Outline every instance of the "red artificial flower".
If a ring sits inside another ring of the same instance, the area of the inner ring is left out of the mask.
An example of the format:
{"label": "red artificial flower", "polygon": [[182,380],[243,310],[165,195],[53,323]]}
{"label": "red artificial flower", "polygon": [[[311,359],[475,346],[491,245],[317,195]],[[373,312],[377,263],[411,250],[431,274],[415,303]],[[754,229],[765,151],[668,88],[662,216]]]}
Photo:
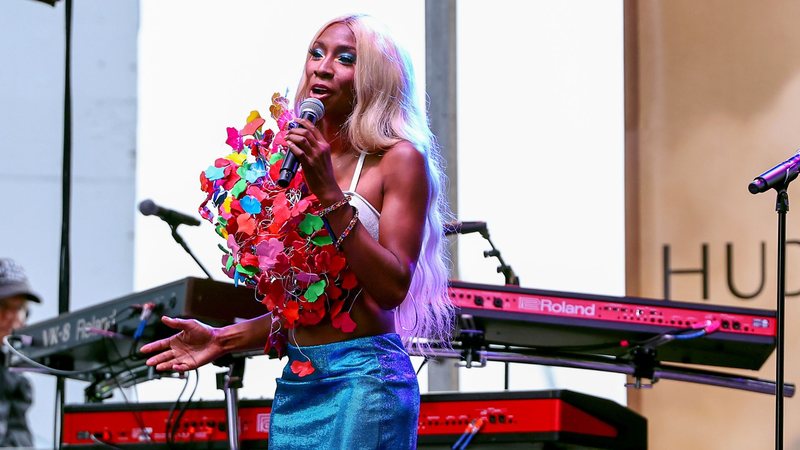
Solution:
{"label": "red artificial flower", "polygon": [[282,164],[273,164],[270,168],[268,174],[270,178],[274,180],[278,180],[280,177],[280,171]]}
{"label": "red artificial flower", "polygon": [[[232,173],[227,177],[223,183],[223,188],[228,191],[232,190],[234,186],[238,183],[241,178],[236,171],[232,171]],[[226,170],[230,168],[232,166],[227,166]]]}
{"label": "red artificial flower", "polygon": [[352,333],[356,328],[356,324],[351,318],[349,312],[344,312],[332,318],[332,325],[336,328],[346,333]]}
{"label": "red artificial flower", "polygon": [[237,232],[249,236],[253,234],[255,228],[256,222],[249,213],[243,213],[236,218],[236,223],[238,224],[238,228]]}
{"label": "red artificial flower", "polygon": [[296,374],[300,377],[304,377],[313,373],[315,369],[312,364],[311,361],[307,361],[303,362],[297,360],[291,363],[291,368],[292,372]]}
{"label": "red artificial flower", "polygon": [[281,311],[279,307],[279,312],[285,320],[287,328],[294,328],[294,324],[299,318],[299,303],[296,301],[288,301]]}
{"label": "red artificial flower", "polygon": [[290,269],[290,261],[288,257],[283,253],[281,253],[276,256],[276,261],[273,267],[274,272],[281,275],[287,273]]}
{"label": "red artificial flower", "polygon": [[249,267],[247,266],[254,267],[259,267],[259,261],[257,256],[253,254],[249,253],[243,255],[240,259],[240,263],[242,266]]}
{"label": "red artificial flower", "polygon": [[240,134],[243,136],[250,135],[254,135],[257,130],[266,122],[262,117],[257,117],[251,121],[242,129]]}
{"label": "red artificial flower", "polygon": [[213,183],[208,179],[205,173],[206,172],[201,172],[200,175],[200,186],[202,191],[206,192],[210,192],[213,187]]}
{"label": "red artificial flower", "polygon": [[[269,311],[276,311],[285,302],[286,294],[280,280],[268,281],[270,280],[265,280],[265,282],[259,285],[259,291],[264,297],[262,301]],[[264,291],[261,290],[263,286]]]}
{"label": "red artificial flower", "polygon": [[342,281],[341,286],[344,289],[351,290],[357,287],[358,283],[357,279],[354,273],[348,271],[345,274]]}
{"label": "red artificial flower", "polygon": [[[321,322],[325,315],[325,311],[324,306],[321,308],[310,308],[304,309],[304,314],[300,315],[298,323],[303,326],[311,326],[316,325]],[[318,301],[310,304],[310,305],[314,305],[322,301],[320,298]]]}
{"label": "red artificial flower", "polygon": [[[334,299],[339,299],[341,296],[343,291],[337,286],[333,283],[329,283],[326,287],[326,294],[329,298]],[[332,314],[333,316],[333,311]]]}
{"label": "red artificial flower", "polygon": [[334,317],[340,314],[345,302],[344,300],[338,300],[334,302],[333,302],[330,308],[330,313],[331,317]]}
{"label": "red artificial flower", "polygon": [[270,334],[265,345],[264,353],[271,357],[280,358],[284,356],[287,344],[287,333],[284,331],[277,331]]}

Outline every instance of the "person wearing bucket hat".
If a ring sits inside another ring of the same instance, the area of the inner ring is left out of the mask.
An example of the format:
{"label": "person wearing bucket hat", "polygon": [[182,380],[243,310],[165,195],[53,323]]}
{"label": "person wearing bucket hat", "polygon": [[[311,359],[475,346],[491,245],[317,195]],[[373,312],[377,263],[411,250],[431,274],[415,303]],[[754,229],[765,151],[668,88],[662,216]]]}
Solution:
{"label": "person wearing bucket hat", "polygon": [[[19,373],[9,371],[5,364],[0,364],[0,447],[33,447],[32,436],[25,416],[31,404],[33,395],[31,383],[25,376]],[[23,268],[10,258],[0,258],[0,340],[8,335],[14,330],[24,325],[28,315],[28,302],[41,303],[41,299],[31,288]]]}

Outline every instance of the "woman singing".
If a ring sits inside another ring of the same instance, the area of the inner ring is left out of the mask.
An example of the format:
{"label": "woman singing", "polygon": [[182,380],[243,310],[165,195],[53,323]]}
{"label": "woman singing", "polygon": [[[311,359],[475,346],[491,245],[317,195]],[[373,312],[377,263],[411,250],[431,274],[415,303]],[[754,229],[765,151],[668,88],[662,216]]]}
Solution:
{"label": "woman singing", "polygon": [[[419,387],[405,347],[412,337],[447,341],[451,333],[452,309],[447,293],[447,271],[443,223],[447,210],[443,194],[443,176],[439,154],[428,124],[424,105],[417,93],[410,60],[389,34],[367,16],[353,15],[332,20],[322,27],[312,40],[294,102],[298,106],[304,99],[315,98],[324,103],[325,114],[316,124],[300,118],[287,135],[288,148],[300,162],[307,187],[321,202],[333,237],[360,285],[353,292],[350,316],[357,325],[353,332],[345,332],[325,318],[319,324],[289,329],[288,361],[274,396],[269,440],[270,449],[294,448],[415,449],[419,409]],[[180,331],[177,335],[143,346],[142,352],[159,352],[146,362],[160,370],[189,371],[230,352],[264,347],[273,317],[269,315],[215,329],[197,321],[163,317],[164,323]],[[293,361],[311,361],[315,370],[302,376],[289,369]]]}

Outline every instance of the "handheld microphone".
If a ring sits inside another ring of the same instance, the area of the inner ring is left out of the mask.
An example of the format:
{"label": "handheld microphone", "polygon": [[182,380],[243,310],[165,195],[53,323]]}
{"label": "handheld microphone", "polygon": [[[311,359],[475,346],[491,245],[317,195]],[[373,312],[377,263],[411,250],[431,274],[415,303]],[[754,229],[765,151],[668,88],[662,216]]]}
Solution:
{"label": "handheld microphone", "polygon": [[[286,154],[281,167],[279,178],[277,183],[280,187],[285,188],[289,185],[297,170],[299,162],[294,154],[287,149]],[[300,118],[306,119],[315,124],[324,114],[324,105],[320,100],[313,98],[307,98],[300,104]],[[289,126],[291,130],[299,125],[293,121]]]}
{"label": "handheld microphone", "polygon": [[755,194],[761,193],[781,185],[786,185],[797,177],[800,170],[800,151],[785,161],[779,164],[758,176],[749,184],[748,189],[750,193]]}
{"label": "handheld microphone", "polygon": [[139,203],[139,211],[144,215],[154,215],[160,218],[172,226],[177,226],[181,224],[192,226],[199,226],[200,222],[198,219],[182,213],[156,205],[152,200],[146,199]]}

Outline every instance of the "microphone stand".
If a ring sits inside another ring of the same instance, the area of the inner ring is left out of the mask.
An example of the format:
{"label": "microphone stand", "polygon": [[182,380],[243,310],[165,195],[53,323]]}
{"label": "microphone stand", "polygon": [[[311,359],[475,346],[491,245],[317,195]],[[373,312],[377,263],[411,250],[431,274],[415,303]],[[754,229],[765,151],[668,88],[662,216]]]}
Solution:
{"label": "microphone stand", "polygon": [[173,238],[192,258],[206,275],[208,279],[213,280],[213,278],[207,269],[203,265],[189,248],[181,236],[177,233],[177,229],[178,225],[172,223],[168,223],[171,230],[171,234]]}
{"label": "microphone stand", "polygon": [[785,292],[785,275],[786,271],[785,262],[786,234],[786,215],[789,209],[789,202],[787,190],[788,184],[791,180],[787,180],[784,184],[775,188],[777,192],[776,201],[776,210],[778,214],[778,247],[777,252],[778,256],[777,293],[777,319],[776,360],[776,403],[775,446],[776,450],[783,450],[784,394],[784,368]]}
{"label": "microphone stand", "polygon": [[[504,274],[505,284],[519,286],[520,282],[518,277],[510,266],[506,264],[500,253],[491,240],[489,235],[488,228],[485,228],[480,231],[481,236],[486,239],[492,249],[493,250],[484,251],[483,254],[485,258],[492,257],[496,257],[501,264],[497,268],[497,272]],[[509,390],[510,386],[510,364],[507,360],[504,364],[504,390]]]}
{"label": "microphone stand", "polygon": [[245,357],[240,355],[227,355],[212,363],[221,367],[227,366],[229,371],[217,373],[216,378],[217,388],[223,390],[225,396],[227,428],[228,432],[228,450],[240,450],[240,424],[238,418],[238,389],[243,387],[243,380],[245,365]]}
{"label": "microphone stand", "polygon": [[789,209],[789,202],[787,190],[789,185],[800,173],[800,150],[795,155],[758,176],[748,185],[748,189],[753,195],[771,189],[775,189],[777,193],[776,202],[776,210],[778,214],[778,254],[777,297],[776,381],[777,384],[776,397],[775,447],[779,450],[783,450],[783,424],[784,418],[783,391],[784,377],[785,283],[786,268],[785,263],[786,237],[786,215]]}
{"label": "microphone stand", "polygon": [[499,251],[492,242],[489,236],[488,228],[485,228],[479,231],[482,237],[487,240],[492,249],[483,252],[484,257],[496,257],[501,264],[497,268],[497,272],[504,275],[506,285],[512,285],[519,286],[520,281],[518,277],[510,266],[505,263]]}

